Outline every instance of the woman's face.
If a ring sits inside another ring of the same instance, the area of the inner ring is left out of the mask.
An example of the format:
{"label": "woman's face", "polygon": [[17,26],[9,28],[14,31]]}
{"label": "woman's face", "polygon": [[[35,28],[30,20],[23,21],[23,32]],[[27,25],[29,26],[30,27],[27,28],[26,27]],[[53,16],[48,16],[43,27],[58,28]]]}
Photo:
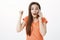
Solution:
{"label": "woman's face", "polygon": [[34,4],[31,6],[31,13],[33,17],[37,17],[38,13],[39,13],[39,9],[38,5]]}

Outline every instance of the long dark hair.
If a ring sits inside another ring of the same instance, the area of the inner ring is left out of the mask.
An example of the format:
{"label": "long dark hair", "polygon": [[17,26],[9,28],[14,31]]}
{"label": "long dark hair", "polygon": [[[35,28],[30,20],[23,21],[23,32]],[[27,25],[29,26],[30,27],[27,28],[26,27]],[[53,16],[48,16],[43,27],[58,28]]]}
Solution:
{"label": "long dark hair", "polygon": [[[28,12],[29,10],[28,14],[29,12],[28,17],[28,21],[26,29],[27,36],[28,34],[30,37],[31,33],[31,25],[33,21],[33,17],[31,13],[31,6],[35,4],[38,5],[38,6],[41,11],[41,7],[40,4],[36,2],[33,2],[29,5]],[[39,16],[39,15],[38,14],[38,16]]]}

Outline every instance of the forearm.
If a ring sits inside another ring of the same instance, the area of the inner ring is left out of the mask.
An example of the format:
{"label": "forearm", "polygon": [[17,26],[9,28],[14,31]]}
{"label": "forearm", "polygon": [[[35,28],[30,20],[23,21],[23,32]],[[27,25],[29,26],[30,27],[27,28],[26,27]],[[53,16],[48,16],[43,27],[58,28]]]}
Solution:
{"label": "forearm", "polygon": [[20,16],[17,26],[17,32],[20,32],[22,29],[21,25],[22,26],[21,20],[21,16]]}
{"label": "forearm", "polygon": [[40,21],[39,22],[40,26],[39,24],[40,30],[40,32],[42,36],[45,36],[46,32],[46,23],[42,23],[41,17],[39,19]]}
{"label": "forearm", "polygon": [[40,25],[43,25],[41,26],[40,27],[40,31],[42,35],[42,36],[46,36],[45,35],[47,31],[46,28],[46,24],[45,23]]}

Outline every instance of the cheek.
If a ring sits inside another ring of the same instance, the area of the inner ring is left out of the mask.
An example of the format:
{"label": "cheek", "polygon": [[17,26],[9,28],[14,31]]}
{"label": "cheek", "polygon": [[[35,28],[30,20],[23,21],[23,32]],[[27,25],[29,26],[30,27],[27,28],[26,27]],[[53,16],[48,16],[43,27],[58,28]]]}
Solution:
{"label": "cheek", "polygon": [[36,13],[39,13],[39,10],[36,10]]}
{"label": "cheek", "polygon": [[31,10],[31,14],[32,13],[35,11]]}

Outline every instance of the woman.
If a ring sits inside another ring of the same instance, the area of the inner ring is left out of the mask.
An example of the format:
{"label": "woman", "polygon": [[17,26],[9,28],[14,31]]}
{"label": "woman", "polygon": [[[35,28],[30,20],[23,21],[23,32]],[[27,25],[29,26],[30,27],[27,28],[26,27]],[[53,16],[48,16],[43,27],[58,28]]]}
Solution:
{"label": "woman", "polygon": [[46,26],[47,22],[46,18],[43,17],[41,12],[41,8],[40,4],[36,2],[32,2],[29,6],[28,10],[29,8],[28,12],[29,11],[28,17],[27,15],[24,19],[23,17],[23,22],[21,24],[21,20],[23,13],[23,11],[20,12],[20,18],[19,23],[17,27],[17,32],[18,32],[22,31],[25,26],[26,28],[26,40],[43,40],[43,36],[45,35],[47,30],[46,31]]}

